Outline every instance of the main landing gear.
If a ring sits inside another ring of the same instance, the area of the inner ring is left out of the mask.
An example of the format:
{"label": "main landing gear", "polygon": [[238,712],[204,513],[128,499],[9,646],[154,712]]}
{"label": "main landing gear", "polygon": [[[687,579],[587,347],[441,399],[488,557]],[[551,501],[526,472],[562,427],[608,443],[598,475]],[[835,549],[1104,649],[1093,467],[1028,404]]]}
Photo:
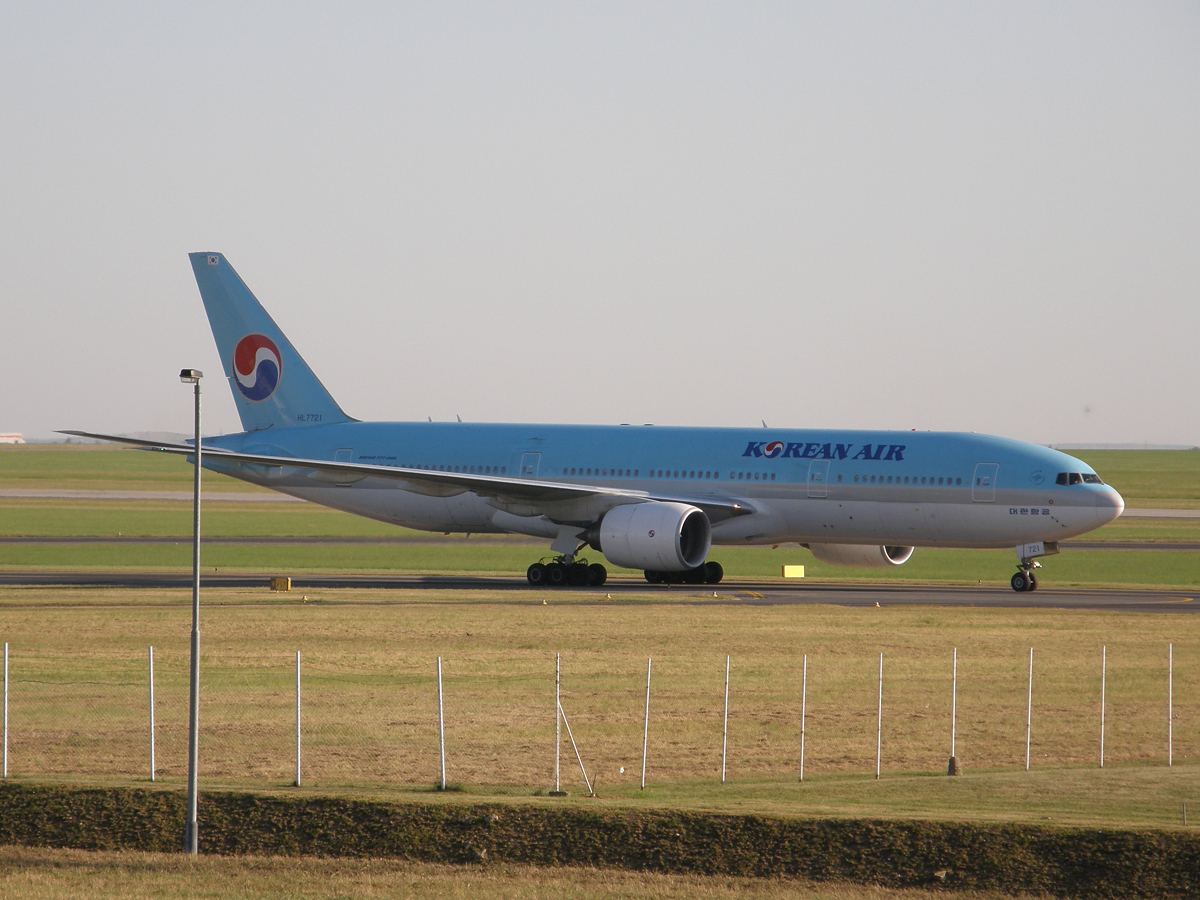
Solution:
{"label": "main landing gear", "polygon": [[527,569],[527,579],[531,586],[540,587],[590,586],[595,587],[603,585],[607,578],[607,569],[601,564],[590,564],[584,559],[569,559],[564,556],[553,557],[550,562],[540,561],[533,564]]}
{"label": "main landing gear", "polygon": [[1032,570],[1041,567],[1041,563],[1023,559],[1018,567],[1018,571],[1012,577],[1010,583],[1013,590],[1019,592],[1035,591],[1038,586],[1038,581]]}
{"label": "main landing gear", "polygon": [[705,584],[714,585],[720,583],[723,578],[723,567],[715,561],[709,561],[691,570],[667,572],[652,570],[645,570],[645,580],[651,584],[685,584],[696,585]]}

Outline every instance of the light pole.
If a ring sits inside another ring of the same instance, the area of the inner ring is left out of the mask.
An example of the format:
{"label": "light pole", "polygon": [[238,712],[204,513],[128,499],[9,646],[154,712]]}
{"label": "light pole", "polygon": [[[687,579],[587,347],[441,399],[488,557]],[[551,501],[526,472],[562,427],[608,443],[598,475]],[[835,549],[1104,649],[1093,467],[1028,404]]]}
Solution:
{"label": "light pole", "polygon": [[187,819],[185,838],[185,852],[195,856],[198,852],[197,806],[198,745],[199,643],[199,564],[200,530],[201,438],[201,408],[200,404],[202,371],[194,369],[183,369],[180,373],[180,382],[194,384],[195,412],[194,449],[193,573],[191,649],[190,664],[189,737]]}

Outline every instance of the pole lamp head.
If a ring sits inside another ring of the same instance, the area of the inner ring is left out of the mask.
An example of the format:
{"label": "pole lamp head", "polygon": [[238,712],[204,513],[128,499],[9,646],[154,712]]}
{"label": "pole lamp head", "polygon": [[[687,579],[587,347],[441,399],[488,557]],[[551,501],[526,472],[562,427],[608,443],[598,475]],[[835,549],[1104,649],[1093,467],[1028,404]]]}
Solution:
{"label": "pole lamp head", "polygon": [[198,384],[203,375],[202,371],[195,369],[185,369],[180,370],[180,379],[182,383]]}

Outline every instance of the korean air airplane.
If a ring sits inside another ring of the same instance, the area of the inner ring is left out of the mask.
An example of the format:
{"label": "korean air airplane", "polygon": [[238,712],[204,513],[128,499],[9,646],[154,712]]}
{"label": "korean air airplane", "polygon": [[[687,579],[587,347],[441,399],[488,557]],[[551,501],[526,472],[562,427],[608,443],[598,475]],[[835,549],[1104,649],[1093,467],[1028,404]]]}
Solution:
{"label": "korean air airplane", "polygon": [[[712,546],[799,543],[824,563],[861,567],[900,566],[920,547],[1014,548],[1018,567],[1010,582],[1015,591],[1036,590],[1038,558],[1057,553],[1060,541],[1089,532],[1121,516],[1124,499],[1086,464],[1064,453],[1019,441],[975,434],[899,432],[622,426],[361,422],[342,410],[221,253],[193,253],[190,261],[245,431],[205,440],[200,450],[203,467],[322,505],[410,528],[439,532],[514,533],[550,540],[552,561],[532,563],[526,574],[531,585],[600,585],[608,575],[602,564],[585,564],[579,556],[589,546],[620,567],[643,570],[648,583],[716,584],[724,573],[719,563],[709,558]],[[167,444],[73,431],[65,432],[195,457],[193,444]]]}

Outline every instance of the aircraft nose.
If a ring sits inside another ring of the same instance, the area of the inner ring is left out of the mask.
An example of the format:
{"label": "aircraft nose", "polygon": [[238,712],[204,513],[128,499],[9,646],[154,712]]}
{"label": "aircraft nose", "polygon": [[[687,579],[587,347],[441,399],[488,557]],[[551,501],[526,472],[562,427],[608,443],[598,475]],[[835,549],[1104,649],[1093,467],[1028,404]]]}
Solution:
{"label": "aircraft nose", "polygon": [[1095,506],[1098,525],[1104,525],[1115,520],[1123,513],[1125,506],[1123,499],[1116,490],[1111,489],[1107,491],[1096,492],[1095,497]]}

